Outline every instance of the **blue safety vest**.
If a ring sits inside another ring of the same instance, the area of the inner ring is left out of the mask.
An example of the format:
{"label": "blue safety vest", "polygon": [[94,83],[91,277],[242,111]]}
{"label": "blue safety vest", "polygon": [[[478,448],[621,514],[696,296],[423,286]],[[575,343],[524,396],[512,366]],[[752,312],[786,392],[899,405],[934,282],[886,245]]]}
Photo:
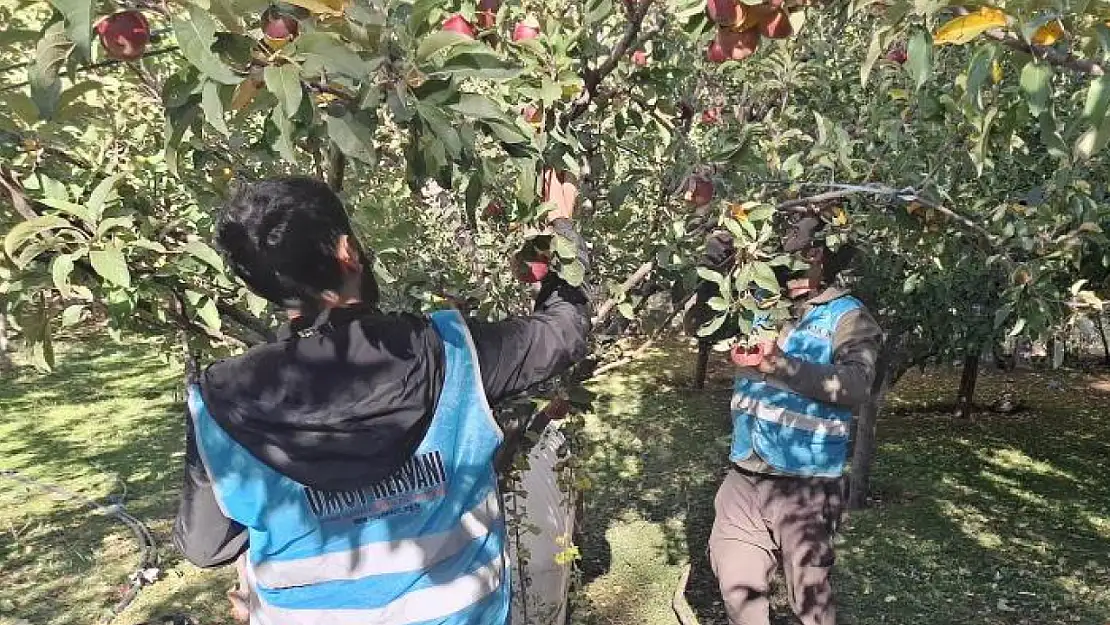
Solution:
{"label": "blue safety vest", "polygon": [[223,513],[246,527],[250,536],[247,578],[255,595],[251,607],[252,625],[499,625],[507,621],[511,588],[505,553],[505,527],[492,459],[503,438],[484,395],[473,343],[461,314],[453,310],[432,314],[432,321],[445,346],[445,380],[429,430],[411,459],[389,478],[351,491],[322,491],[305,486],[271,469],[230,437],[209,414],[197,385],[190,388],[189,404],[194,420],[198,446]]}
{"label": "blue safety vest", "polygon": [[[846,463],[852,413],[850,409],[817,401],[768,382],[736,377],[732,402],[733,435],[730,456],[733,462],[745,461],[755,453],[777,471],[788,475],[836,477],[842,474]],[[833,355],[833,335],[842,316],[863,306],[858,300],[848,295],[826,303],[814,305],[802,318],[781,346],[786,355],[813,363],[831,364]]]}

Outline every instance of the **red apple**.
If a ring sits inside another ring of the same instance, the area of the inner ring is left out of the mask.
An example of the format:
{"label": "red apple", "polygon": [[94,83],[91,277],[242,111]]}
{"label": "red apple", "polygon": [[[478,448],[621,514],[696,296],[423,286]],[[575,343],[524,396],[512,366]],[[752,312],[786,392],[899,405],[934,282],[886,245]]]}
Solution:
{"label": "red apple", "polygon": [[704,110],[701,116],[701,123],[706,124],[717,124],[720,120],[721,110],[718,106]]}
{"label": "red apple", "polygon": [[150,40],[150,32],[149,25],[144,15],[136,10],[126,10],[111,15],[96,23],[95,29],[99,36],[100,42],[107,52],[109,57],[117,60],[130,61],[138,59],[142,57]]}
{"label": "red apple", "polygon": [[689,202],[699,207],[707,205],[713,199],[714,193],[714,187],[712,182],[708,177],[700,175],[693,175],[688,177],[684,184],[684,199]]}
{"label": "red apple", "polygon": [[483,211],[483,215],[488,218],[497,218],[504,215],[504,209],[499,203],[491,201],[486,206]]}
{"label": "red apple", "polygon": [[520,42],[530,40],[539,36],[540,30],[537,22],[534,19],[530,18],[516,24],[513,31],[512,40],[515,42]]}
{"label": "red apple", "polygon": [[709,45],[706,52],[706,59],[710,62],[719,64],[725,62],[728,58],[728,56],[724,49],[718,44],[716,40],[712,40]]}
{"label": "red apple", "polygon": [[766,355],[771,354],[775,346],[773,341],[767,340],[751,346],[746,346],[738,343],[734,345],[730,353],[730,357],[734,364],[744,367],[758,367]]}
{"label": "red apple", "polygon": [[501,4],[500,0],[479,0],[477,7],[477,21],[480,28],[485,29],[493,28],[496,24],[496,16]]}
{"label": "red apple", "polygon": [[541,256],[535,259],[527,260],[517,259],[514,269],[514,273],[517,278],[523,282],[528,283],[536,283],[542,281],[547,275],[550,269],[547,260]]}
{"label": "red apple", "polygon": [[261,17],[261,29],[268,45],[278,50],[294,39],[299,33],[299,22],[292,16],[272,9],[268,9]]}
{"label": "red apple", "polygon": [[647,53],[642,50],[637,50],[632,53],[631,58],[633,64],[642,67],[648,65],[648,60]]}
{"label": "red apple", "polygon": [[723,29],[719,30],[714,40],[723,51],[727,58],[738,61],[745,59],[753,54],[758,48],[760,40],[760,35],[756,27],[741,31]]}
{"label": "red apple", "polygon": [[789,15],[784,9],[778,9],[770,14],[767,18],[761,21],[759,25],[759,31],[762,36],[773,39],[781,39],[790,37],[793,33],[793,29],[789,19]]}
{"label": "red apple", "polygon": [[889,51],[886,56],[887,60],[901,65],[905,63],[908,59],[906,51],[902,46],[896,46]]}
{"label": "red apple", "polygon": [[445,20],[442,26],[442,30],[457,33],[465,37],[473,39],[476,35],[477,31],[473,25],[460,14],[455,14]]}
{"label": "red apple", "polygon": [[707,11],[710,19],[719,25],[724,26],[730,26],[735,24],[742,20],[743,6],[735,0],[707,0]]}
{"label": "red apple", "polygon": [[534,105],[530,104],[525,106],[521,110],[521,114],[525,121],[534,126],[541,125],[543,117],[542,110]]}

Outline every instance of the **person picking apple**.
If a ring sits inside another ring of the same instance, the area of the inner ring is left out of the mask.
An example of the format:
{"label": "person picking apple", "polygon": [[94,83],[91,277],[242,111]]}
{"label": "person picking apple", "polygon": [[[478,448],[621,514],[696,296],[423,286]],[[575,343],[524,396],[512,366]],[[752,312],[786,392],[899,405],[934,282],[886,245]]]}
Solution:
{"label": "person picking apple", "polygon": [[[324,182],[307,177],[279,177],[243,185],[217,213],[216,242],[229,266],[250,290],[286,311],[289,318],[274,340],[191,373],[187,390],[185,479],[172,539],[179,552],[198,567],[217,567],[238,561],[244,587],[227,594],[238,619],[286,625],[333,623],[503,625],[509,620],[511,584],[506,531],[494,463],[506,434],[489,406],[565,371],[585,355],[591,323],[587,290],[549,272],[540,282],[533,313],[489,322],[448,309],[428,315],[381,311],[371,252],[359,244],[342,201]],[[571,222],[578,189],[570,181],[550,173],[544,177],[551,229],[571,241],[588,272],[587,248]]]}
{"label": "person picking apple", "polygon": [[[836,608],[829,578],[834,564],[833,540],[844,504],[843,473],[846,464],[854,409],[869,399],[882,332],[864,305],[836,281],[852,256],[851,247],[830,251],[819,236],[826,223],[814,216],[788,222],[782,246],[803,268],[793,272],[780,268],[777,275],[797,321],[781,328],[776,339],[740,353],[731,405],[733,435],[729,458],[731,467],[715,498],[715,518],[709,541],[709,554],[731,625],[768,625],[770,581],[779,565],[783,566],[791,607],[803,625],[836,625]],[[709,235],[703,264],[724,274],[732,267],[735,254],[730,233],[722,231]],[[716,315],[707,302],[718,294],[718,284],[704,280],[698,287],[695,302],[684,320],[689,333]],[[723,340],[737,333],[736,320],[729,320],[706,340]]]}

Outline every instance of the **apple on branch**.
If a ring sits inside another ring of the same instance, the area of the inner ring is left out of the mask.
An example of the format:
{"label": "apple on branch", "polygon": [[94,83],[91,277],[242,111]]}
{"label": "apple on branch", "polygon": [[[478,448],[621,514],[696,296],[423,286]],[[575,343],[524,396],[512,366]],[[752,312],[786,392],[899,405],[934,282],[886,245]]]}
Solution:
{"label": "apple on branch", "polygon": [[534,39],[538,37],[540,33],[540,27],[538,21],[529,15],[525,20],[518,22],[514,28],[512,36],[512,40],[517,43]]}
{"label": "apple on branch", "polygon": [[476,28],[464,17],[460,14],[454,14],[445,20],[442,26],[442,30],[456,33],[470,39],[476,38],[477,32]]}
{"label": "apple on branch", "polygon": [[266,43],[275,50],[282,48],[298,36],[299,32],[299,21],[292,16],[271,8],[262,15],[261,22],[261,27]]}
{"label": "apple on branch", "polygon": [[108,16],[97,22],[95,29],[102,45],[110,58],[123,61],[132,61],[141,58],[145,52],[150,40],[150,28],[145,16],[137,10],[125,10]]}

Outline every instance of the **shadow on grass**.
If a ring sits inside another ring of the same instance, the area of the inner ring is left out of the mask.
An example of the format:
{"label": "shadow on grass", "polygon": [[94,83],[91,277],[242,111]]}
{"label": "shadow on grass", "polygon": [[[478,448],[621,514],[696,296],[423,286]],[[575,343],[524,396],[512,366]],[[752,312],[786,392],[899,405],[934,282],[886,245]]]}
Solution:
{"label": "shadow on grass", "polygon": [[[922,411],[922,407],[953,393],[959,379],[952,371],[907,377],[880,419],[880,449],[875,472],[876,503],[871,509],[849,514],[838,542],[837,589],[841,599],[841,622],[848,624],[901,624],[976,623],[1025,625],[1065,623],[1105,624],[1110,618],[1110,472],[1110,384],[1099,390],[1099,378],[1078,373],[1052,375],[1027,372],[1005,376],[984,372],[980,392],[983,398],[1006,388],[1017,393],[1029,407],[1023,414],[958,421],[946,415]],[[588,493],[582,550],[590,608],[586,623],[675,622],[669,611],[670,592],[654,596],[631,586],[622,569],[648,567],[674,591],[680,562],[693,564],[686,596],[704,625],[727,622],[705,552],[713,515],[712,500],[726,466],[731,372],[717,356],[704,391],[689,389],[693,361],[685,347],[674,347],[596,383],[600,398],[589,430],[594,447],[583,457],[594,486]],[[642,520],[659,527],[662,538],[645,550],[645,540],[618,530]],[[779,592],[774,623],[793,623]]]}
{"label": "shadow on grass", "polygon": [[[180,398],[181,373],[159,361],[152,347],[100,342],[68,347],[59,357],[55,372],[45,375],[23,368],[0,386],[0,469],[16,470],[22,476],[61,487],[97,501],[124,494],[128,511],[151,526],[161,543],[160,566],[172,565],[178,558],[165,546],[180,487],[183,428]],[[0,615],[10,614],[38,623],[94,623],[120,599],[120,590],[139,562],[139,547],[130,531],[111,518],[89,513],[76,503],[0,477],[0,578]]]}

